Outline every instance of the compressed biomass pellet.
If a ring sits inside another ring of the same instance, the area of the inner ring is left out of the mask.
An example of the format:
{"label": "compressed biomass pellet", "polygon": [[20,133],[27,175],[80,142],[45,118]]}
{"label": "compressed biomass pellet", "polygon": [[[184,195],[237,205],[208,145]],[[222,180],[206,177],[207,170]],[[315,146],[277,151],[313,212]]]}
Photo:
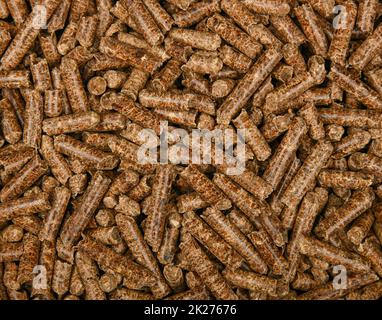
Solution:
{"label": "compressed biomass pellet", "polygon": [[[382,242],[382,5],[377,0],[47,0],[0,0],[0,299],[28,300],[316,300],[320,299],[365,300],[381,298]],[[347,270],[347,288],[335,288],[340,264]]]}

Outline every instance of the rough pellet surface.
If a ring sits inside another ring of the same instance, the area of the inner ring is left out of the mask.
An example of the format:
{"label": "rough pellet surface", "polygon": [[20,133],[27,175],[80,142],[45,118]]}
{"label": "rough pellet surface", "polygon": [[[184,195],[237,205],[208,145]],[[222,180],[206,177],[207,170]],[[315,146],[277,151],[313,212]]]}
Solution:
{"label": "rough pellet surface", "polygon": [[[379,300],[382,296],[382,7],[379,0],[50,0],[44,1],[0,0],[0,300],[335,300]],[[347,289],[335,289],[338,266],[347,272]],[[41,6],[45,6],[45,20],[40,22]]]}

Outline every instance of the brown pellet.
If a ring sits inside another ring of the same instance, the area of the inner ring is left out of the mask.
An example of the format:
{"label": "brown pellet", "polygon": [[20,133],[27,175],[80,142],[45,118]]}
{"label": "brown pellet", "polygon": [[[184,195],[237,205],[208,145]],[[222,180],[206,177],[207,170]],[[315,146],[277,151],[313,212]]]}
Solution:
{"label": "brown pellet", "polygon": [[364,174],[360,172],[347,171],[327,170],[322,170],[319,175],[318,179],[320,183],[323,187],[337,188],[356,189],[361,189],[366,188],[372,185],[373,181],[373,176],[369,174]]}
{"label": "brown pellet", "polygon": [[252,64],[252,59],[251,59],[244,54],[227,45],[224,45],[219,48],[219,56],[223,63],[226,65],[239,72],[244,73],[248,71]]}
{"label": "brown pellet", "polygon": [[24,192],[36,182],[48,169],[47,165],[38,155],[29,161],[22,169],[19,173],[14,176],[2,189],[0,192],[0,199],[3,203],[8,200],[16,198]]}
{"label": "brown pellet", "polygon": [[319,141],[314,147],[311,153],[305,161],[297,172],[295,176],[292,180],[290,184],[286,189],[280,201],[290,208],[296,207],[301,200],[305,193],[307,192],[310,185],[316,178],[321,168],[323,167],[333,151],[333,147],[330,142]]}
{"label": "brown pellet", "polygon": [[207,20],[207,27],[212,31],[219,35],[227,42],[252,59],[256,58],[262,49],[262,45],[258,43],[249,37],[246,33],[242,31],[232,23],[228,20],[219,14],[215,14]]}
{"label": "brown pellet", "polygon": [[[376,0],[166,0],[0,0],[0,183],[0,299],[19,300],[205,300],[220,299],[258,300],[379,299],[382,293],[378,276],[382,276],[381,252],[382,234],[382,115],[382,58],[382,5]],[[334,267],[340,264],[348,268],[347,288],[338,290],[333,286],[336,274]],[[34,286],[39,274],[36,266],[46,267],[46,287]],[[141,161],[143,154],[150,157],[150,162]]]}
{"label": "brown pellet", "polygon": [[224,193],[250,220],[253,219],[263,213],[267,215],[271,214],[270,208],[266,202],[254,197],[250,194],[244,189],[238,186],[229,178],[223,174],[215,174],[213,180],[213,181]]}
{"label": "brown pellet", "polygon": [[102,290],[99,284],[98,273],[98,269],[95,263],[89,256],[82,252],[77,252],[75,258],[76,268],[81,279],[85,290],[85,299],[90,300],[105,300],[106,296]]}
{"label": "brown pellet", "polygon": [[144,1],[139,0],[137,1],[125,1],[128,3],[130,2],[128,10],[135,24],[137,31],[142,34],[147,42],[152,46],[161,44],[163,42],[164,38],[163,34],[150,13],[147,7],[145,6]]}
{"label": "brown pellet", "polygon": [[349,45],[353,29],[356,21],[357,9],[356,4],[352,1],[348,1],[343,4],[346,14],[344,17],[344,21],[336,22],[340,25],[334,26],[333,38],[329,47],[328,55],[333,62],[339,65],[344,66],[346,61],[348,50]]}
{"label": "brown pellet", "polygon": [[59,134],[88,130],[97,125],[100,121],[100,117],[96,112],[90,112],[71,114],[73,115],[66,115],[49,119],[44,120],[42,124],[42,130],[47,134],[51,136],[54,135],[61,135]]}
{"label": "brown pellet", "polygon": [[168,215],[167,223],[162,243],[160,248],[157,254],[157,258],[159,262],[165,265],[171,264],[173,262],[177,248],[177,244],[180,233],[180,230],[182,218],[177,212]]}
{"label": "brown pellet", "polygon": [[169,36],[175,40],[184,44],[198,49],[205,50],[215,51],[220,46],[221,42],[221,38],[216,34],[211,32],[205,31],[197,31],[186,29],[174,29],[170,31]]}
{"label": "brown pellet", "polygon": [[253,152],[254,152],[258,161],[264,161],[271,156],[271,149],[263,136],[260,131],[253,122],[250,118],[247,112],[244,109],[237,118],[233,120],[234,125],[239,129],[245,129],[246,133],[246,138],[245,138],[247,142],[250,146]]}
{"label": "brown pellet", "polygon": [[379,54],[382,49],[382,42],[381,37],[382,25],[379,24],[376,28],[371,35],[368,36],[366,40],[362,42],[360,46],[355,50],[349,58],[349,64],[356,69],[363,70],[368,63],[378,54]]}
{"label": "brown pellet", "polygon": [[[243,173],[236,175],[231,175],[230,178],[235,182],[253,195],[261,200],[265,199],[271,194],[273,190],[271,186],[263,179],[255,174],[254,172],[249,169],[244,169]],[[217,170],[222,173],[228,175],[228,170],[227,166],[223,165],[217,165]]]}
{"label": "brown pellet", "polygon": [[189,59],[187,63],[182,66],[182,70],[185,70],[202,74],[215,74],[219,72],[223,67],[223,63],[219,57],[202,53],[196,52]]}
{"label": "brown pellet", "polygon": [[307,127],[305,123],[302,118],[296,117],[290,125],[287,133],[276,150],[269,163],[262,177],[275,189],[288,169],[289,166],[293,159],[294,153],[298,149],[300,142],[301,138],[307,131]]}
{"label": "brown pellet", "polygon": [[325,133],[323,125],[319,120],[318,113],[316,108],[313,103],[310,103],[305,106],[299,111],[300,116],[304,119],[306,123],[309,127],[309,132],[312,139],[317,140],[323,139],[325,137]]}
{"label": "brown pellet", "polygon": [[243,234],[247,235],[252,232],[255,228],[249,219],[240,211],[236,209],[232,209],[227,215],[228,219],[237,227],[238,227]]}
{"label": "brown pellet", "polygon": [[95,260],[98,263],[106,266],[116,272],[122,274],[125,278],[125,284],[127,284],[133,289],[140,289],[146,286],[151,286],[156,283],[156,279],[148,269],[134,262],[125,256],[117,253],[112,249],[101,244],[89,238],[80,241],[79,248],[80,253],[86,253],[90,258]]}
{"label": "brown pellet", "polygon": [[256,274],[256,273],[238,269],[234,271],[226,268],[223,272],[223,275],[225,279],[236,286],[247,289],[252,290],[257,290],[264,291],[267,293],[275,294],[277,286],[277,279],[269,278],[265,276]]}
{"label": "brown pellet", "polygon": [[333,64],[330,72],[328,76],[331,80],[335,81],[343,90],[352,94],[353,94],[356,99],[365,105],[369,108],[375,110],[382,110],[382,100],[378,94],[378,93],[368,86],[361,81],[351,75],[350,72],[334,64]]}
{"label": "brown pellet", "polygon": [[57,259],[55,263],[52,281],[52,290],[56,293],[57,293],[59,297],[62,297],[65,293],[69,291],[71,275],[72,271],[72,265],[68,263],[61,261]]}
{"label": "brown pellet", "polygon": [[44,224],[40,232],[39,236],[40,242],[45,240],[53,242],[56,238],[62,221],[70,199],[71,194],[69,189],[63,187],[59,187],[54,189],[54,197],[51,210],[47,213],[44,220]]}
{"label": "brown pellet", "polygon": [[98,169],[105,170],[112,169],[116,167],[118,163],[118,158],[112,154],[104,152],[100,150],[75,139],[70,136],[66,135],[62,135],[54,137],[54,148],[59,152],[68,156],[76,157],[95,166]]}
{"label": "brown pellet", "polygon": [[306,41],[306,39],[303,33],[297,26],[290,16],[285,15],[281,16],[272,15],[270,18],[271,25],[275,28],[276,34],[286,43],[290,43],[294,45],[299,46]]}
{"label": "brown pellet", "polygon": [[107,83],[105,79],[99,76],[97,76],[90,79],[87,85],[87,88],[90,93],[97,96],[102,95],[106,90]]}
{"label": "brown pellet", "polygon": [[[158,263],[153,254],[150,250],[141,233],[134,219],[125,215],[119,214],[116,217],[116,222],[118,227],[121,232],[123,239],[125,240],[135,259],[138,261],[149,270],[157,277],[157,282],[155,286],[151,287],[153,293],[155,297],[160,298],[164,297],[170,293],[170,289],[164,278],[162,273],[159,268]],[[147,230],[145,227],[145,231]]]}
{"label": "brown pellet", "polygon": [[42,124],[43,118],[43,98],[40,92],[36,90],[31,90],[33,91],[28,92],[28,97],[26,101],[25,112],[25,120],[23,130],[23,143],[32,147],[39,147],[41,143]]}
{"label": "brown pellet", "polygon": [[38,264],[38,260],[40,247],[40,243],[37,237],[34,235],[28,233],[24,236],[23,243],[23,253],[20,259],[18,271],[17,282],[21,285],[25,284],[24,283],[32,281],[33,277],[33,271],[34,267]]}
{"label": "brown pellet", "polygon": [[264,114],[275,114],[282,113],[282,111],[287,111],[288,107],[288,102],[290,102],[297,97],[301,95],[314,86],[322,83],[325,79],[325,75],[326,73],[324,63],[324,59],[320,56],[315,55],[311,57],[308,62],[309,71],[295,76],[289,82],[284,84],[280,86],[275,90],[267,95],[266,100],[266,104],[263,108]]}
{"label": "brown pellet", "polygon": [[148,217],[146,223],[144,238],[151,247],[154,252],[158,252],[160,245],[163,240],[163,236],[165,227],[165,219],[166,217],[165,206],[169,199],[171,187],[175,177],[174,167],[171,165],[166,165],[157,167],[155,175],[153,178],[152,199],[152,207],[150,208]]}
{"label": "brown pellet", "polygon": [[237,268],[242,263],[242,259],[236,251],[227,243],[200,218],[196,214],[192,212],[188,212],[184,214],[182,223],[183,227],[199,241],[224,264],[234,268]]}
{"label": "brown pellet", "polygon": [[211,207],[205,210],[201,217],[210,225],[212,229],[216,232],[242,256],[247,261],[250,268],[255,271],[259,273],[264,274],[267,272],[267,268],[264,262],[254,249],[250,243],[235,224],[232,223],[223,213],[218,210],[214,209]]}
{"label": "brown pellet", "polygon": [[356,272],[365,273],[369,272],[370,268],[369,264],[364,261],[359,255],[342,250],[330,245],[330,244],[323,242],[311,237],[303,236],[302,235],[299,245],[300,252],[306,255],[315,257],[320,258],[332,264],[340,264],[345,266],[348,270]]}
{"label": "brown pellet", "polygon": [[318,21],[316,14],[312,8],[309,4],[304,4],[294,9],[294,11],[303,31],[314,51],[317,54],[324,56],[327,54],[328,47],[328,43],[324,33]]}
{"label": "brown pellet", "polygon": [[316,228],[316,233],[321,235],[327,239],[335,231],[341,228],[343,228],[364,212],[371,207],[373,201],[375,197],[373,191],[369,188],[364,188],[366,189],[355,191],[349,199],[342,206],[326,217],[322,220],[320,222]]}
{"label": "brown pellet", "polygon": [[71,59],[67,58],[62,60],[60,68],[63,80],[73,112],[85,112],[89,110],[89,106],[88,99],[85,92],[82,81],[81,76],[77,63]]}
{"label": "brown pellet", "polygon": [[226,300],[234,300],[238,298],[213,263],[209,259],[208,257],[202,250],[195,240],[191,238],[185,243],[181,243],[181,250],[184,251],[188,262],[200,277],[205,283],[207,287],[216,298]]}
{"label": "brown pellet", "polygon": [[11,144],[14,144],[21,140],[22,136],[22,130],[18,120],[17,115],[8,99],[6,98],[0,101],[0,108],[2,116],[1,120],[1,124],[2,130],[5,140]]}
{"label": "brown pellet", "polygon": [[66,184],[67,180],[72,176],[72,172],[70,169],[68,164],[64,158],[55,150],[54,145],[53,139],[51,137],[44,135],[42,138],[41,151],[44,158],[50,167],[53,174],[61,184]]}
{"label": "brown pellet", "polygon": [[82,200],[80,205],[75,212],[69,219],[65,224],[60,233],[60,237],[63,242],[65,246],[70,247],[78,240],[81,235],[81,233],[89,222],[96,210],[108,188],[111,182],[111,180],[103,175],[101,172],[97,172],[92,179]]}
{"label": "brown pellet", "polygon": [[[2,57],[1,60],[2,69],[7,70],[13,69],[21,62],[25,55],[28,51],[33,45],[35,41],[38,36],[40,29],[34,27],[35,25],[36,18],[39,19],[39,14],[38,10],[33,10],[28,16],[23,24],[18,31],[11,43]],[[49,19],[59,4],[59,0],[51,0],[46,3],[46,18]]]}
{"label": "brown pellet", "polygon": [[371,265],[374,271],[380,276],[382,273],[382,252],[380,248],[380,244],[377,238],[373,236],[366,238],[358,247],[358,251]]}
{"label": "brown pellet", "polygon": [[12,224],[2,230],[0,235],[0,239],[5,242],[18,242],[22,240],[24,233],[22,228],[16,225]]}
{"label": "brown pellet", "polygon": [[287,261],[281,253],[279,247],[278,249],[269,236],[263,229],[259,231],[251,232],[248,237],[255,247],[259,253],[261,257],[265,262],[272,270],[274,274],[285,274],[289,266]]}
{"label": "brown pellet", "polygon": [[220,12],[220,2],[217,0],[204,0],[196,2],[192,0],[183,0],[179,1],[171,0],[169,2],[173,3],[183,10],[173,14],[174,19],[177,26],[182,27],[187,27],[192,25],[200,21],[204,18],[207,17],[215,12]]}
{"label": "brown pellet", "polygon": [[219,124],[228,125],[232,119],[245,105],[253,94],[267,77],[282,58],[282,55],[274,49],[269,49],[261,56],[237,85],[218,110],[217,117],[217,123]]}
{"label": "brown pellet", "polygon": [[368,210],[363,214],[356,219],[350,228],[347,232],[347,235],[350,241],[355,245],[359,246],[364,239],[365,239],[369,231],[370,231],[375,220],[374,216],[372,212],[373,211]]}

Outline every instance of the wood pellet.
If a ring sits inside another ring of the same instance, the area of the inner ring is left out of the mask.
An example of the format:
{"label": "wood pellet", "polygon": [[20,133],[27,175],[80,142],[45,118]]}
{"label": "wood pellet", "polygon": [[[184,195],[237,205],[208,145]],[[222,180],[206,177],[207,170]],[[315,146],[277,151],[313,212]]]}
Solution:
{"label": "wood pellet", "polygon": [[[178,0],[86,0],[6,1],[0,0],[0,300],[377,300],[382,298],[382,4],[379,0]],[[338,278],[344,271],[347,280],[338,288]],[[45,16],[41,18],[41,2],[45,7]]]}

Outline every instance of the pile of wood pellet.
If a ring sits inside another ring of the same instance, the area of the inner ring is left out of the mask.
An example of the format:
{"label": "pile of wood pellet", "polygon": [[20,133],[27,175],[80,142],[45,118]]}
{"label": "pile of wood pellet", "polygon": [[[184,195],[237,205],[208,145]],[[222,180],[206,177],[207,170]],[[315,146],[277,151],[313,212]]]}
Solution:
{"label": "pile of wood pellet", "polygon": [[[128,300],[163,299],[380,299],[382,291],[382,3],[377,0],[0,0],[0,113],[1,117],[0,180],[0,299]],[[138,151],[145,142],[141,134],[143,129],[151,129],[159,138],[162,121],[168,121],[169,130],[218,129],[245,130],[245,169],[240,174],[230,175],[228,163],[151,164],[138,161]]]}

